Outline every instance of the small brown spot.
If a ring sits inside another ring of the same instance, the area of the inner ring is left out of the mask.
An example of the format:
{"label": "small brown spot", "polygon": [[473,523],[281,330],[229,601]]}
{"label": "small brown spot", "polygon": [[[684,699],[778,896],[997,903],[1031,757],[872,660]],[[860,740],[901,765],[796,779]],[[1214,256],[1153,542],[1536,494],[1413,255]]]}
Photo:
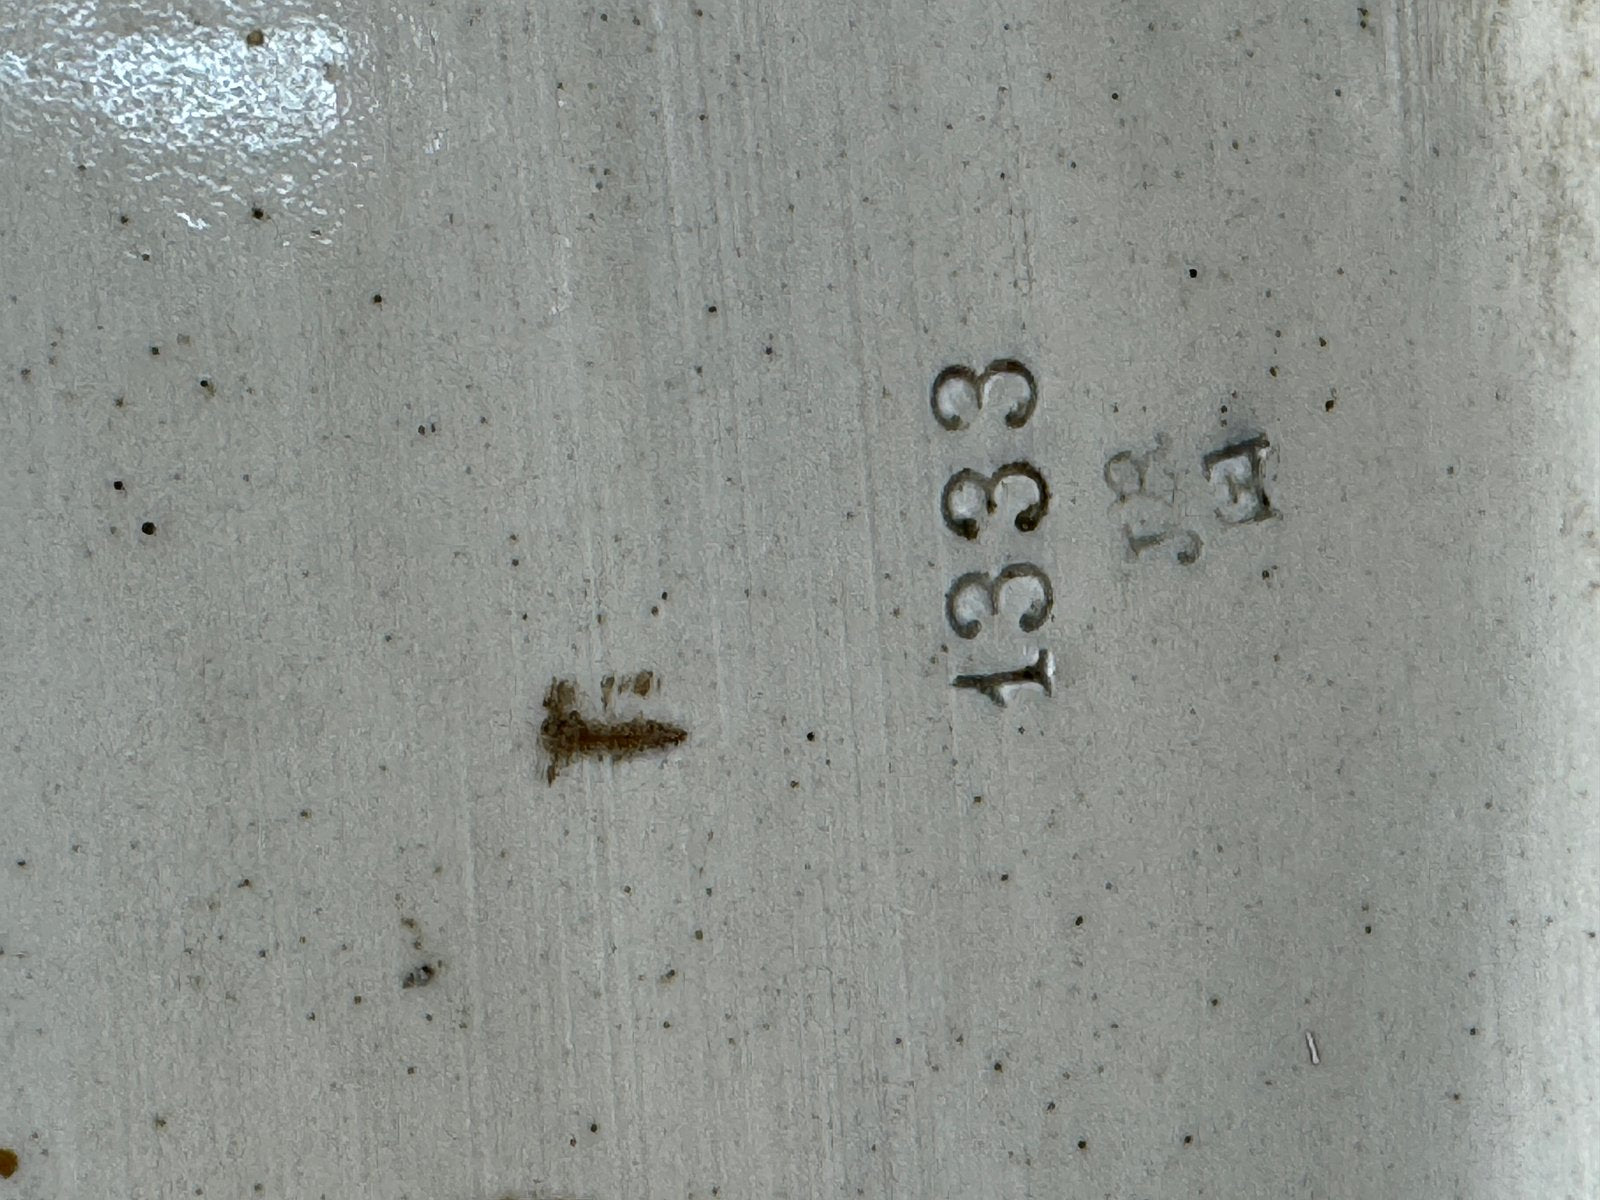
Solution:
{"label": "small brown spot", "polygon": [[264,31],[258,28],[250,31],[246,34],[244,39],[247,46],[253,47],[260,47],[265,44],[266,38]]}
{"label": "small brown spot", "polygon": [[0,1148],[0,1178],[8,1179],[17,1171],[19,1164],[18,1154],[10,1148]]}
{"label": "small brown spot", "polygon": [[423,963],[407,973],[402,982],[402,989],[411,989],[426,986],[435,980],[436,974],[436,964]]}
{"label": "small brown spot", "polygon": [[631,681],[631,688],[635,695],[642,697],[647,696],[651,690],[654,682],[653,672],[647,670],[634,675]]}

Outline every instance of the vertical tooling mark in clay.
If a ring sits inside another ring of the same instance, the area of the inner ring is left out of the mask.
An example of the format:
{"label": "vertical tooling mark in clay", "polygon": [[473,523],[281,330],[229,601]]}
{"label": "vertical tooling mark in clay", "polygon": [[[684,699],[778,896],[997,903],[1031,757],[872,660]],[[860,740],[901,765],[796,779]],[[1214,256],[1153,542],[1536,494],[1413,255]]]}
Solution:
{"label": "vertical tooling mark in clay", "polygon": [[87,0],[44,0],[0,9],[0,132],[69,153],[74,163],[175,212],[193,229],[208,228],[230,211],[248,211],[266,195],[274,196],[278,212],[328,216],[324,184],[357,161],[354,120],[366,107],[367,49],[345,24],[336,1],[282,0],[265,8],[215,0],[186,7],[146,0],[110,5]]}

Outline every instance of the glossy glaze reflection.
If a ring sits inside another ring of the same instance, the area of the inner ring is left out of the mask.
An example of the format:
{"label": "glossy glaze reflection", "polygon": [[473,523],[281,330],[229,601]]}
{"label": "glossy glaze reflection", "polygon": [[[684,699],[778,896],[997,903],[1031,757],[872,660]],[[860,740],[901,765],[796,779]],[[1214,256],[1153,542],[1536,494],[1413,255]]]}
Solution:
{"label": "glossy glaze reflection", "polygon": [[270,201],[277,213],[330,216],[329,183],[357,164],[355,127],[364,109],[367,56],[335,5],[285,2],[261,7],[217,2],[178,11],[152,2],[43,4],[12,0],[0,5],[0,126],[7,140],[70,156],[73,170],[100,172],[115,183],[132,186],[148,204],[167,207],[192,228],[206,229],[226,210]]}

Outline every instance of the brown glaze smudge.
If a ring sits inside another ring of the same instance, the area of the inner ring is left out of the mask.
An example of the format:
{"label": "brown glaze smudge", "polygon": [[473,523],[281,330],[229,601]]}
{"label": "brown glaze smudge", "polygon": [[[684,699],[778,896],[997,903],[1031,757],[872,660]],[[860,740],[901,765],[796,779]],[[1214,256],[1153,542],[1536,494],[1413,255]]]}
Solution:
{"label": "brown glaze smudge", "polygon": [[[546,783],[552,783],[560,771],[579,758],[618,761],[672,748],[688,738],[688,730],[663,722],[641,718],[613,721],[593,721],[576,711],[576,683],[572,680],[552,679],[543,704],[547,714],[540,728],[540,740],[550,759]],[[654,678],[650,672],[644,672],[626,682],[626,688],[641,696],[648,694]],[[606,682],[615,685],[609,676]]]}

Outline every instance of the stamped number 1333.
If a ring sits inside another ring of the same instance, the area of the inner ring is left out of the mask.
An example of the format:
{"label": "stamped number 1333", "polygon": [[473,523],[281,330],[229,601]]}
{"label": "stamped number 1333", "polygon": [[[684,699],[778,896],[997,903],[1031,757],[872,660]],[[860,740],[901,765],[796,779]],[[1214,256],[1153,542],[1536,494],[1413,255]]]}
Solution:
{"label": "stamped number 1333", "polygon": [[[1037,533],[1050,508],[1050,489],[1040,469],[1019,457],[993,466],[966,466],[954,472],[943,486],[938,503],[944,525],[952,535],[990,551],[991,568],[982,558],[952,580],[945,594],[945,618],[953,634],[965,641],[989,640],[1012,625],[1025,635],[1037,632],[1050,617],[1055,597],[1050,577],[1024,552],[1030,535]],[[982,413],[1002,410],[1004,429],[1015,432],[1027,424],[1038,405],[1038,387],[1033,373],[1015,359],[997,359],[980,371],[961,365],[944,368],[933,381],[930,400],[933,416],[942,429],[956,435],[968,430]],[[1038,688],[1047,696],[1053,693],[1054,656],[1041,646],[1030,661],[1008,667],[1003,659],[988,671],[956,675],[951,686],[976,691],[1002,707],[1017,690]],[[997,554],[992,547],[1001,542],[1022,543],[1022,549]]]}

